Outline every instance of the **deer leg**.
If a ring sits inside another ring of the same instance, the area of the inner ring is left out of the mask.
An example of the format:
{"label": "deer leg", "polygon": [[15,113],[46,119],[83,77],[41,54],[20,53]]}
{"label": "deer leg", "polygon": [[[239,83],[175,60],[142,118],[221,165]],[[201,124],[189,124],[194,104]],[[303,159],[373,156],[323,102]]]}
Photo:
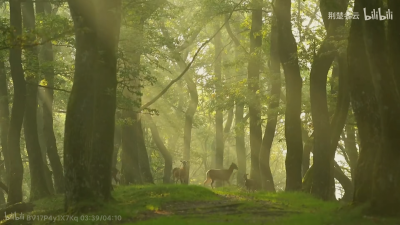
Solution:
{"label": "deer leg", "polygon": [[214,180],[212,180],[211,184],[212,190],[214,187],[213,186]]}

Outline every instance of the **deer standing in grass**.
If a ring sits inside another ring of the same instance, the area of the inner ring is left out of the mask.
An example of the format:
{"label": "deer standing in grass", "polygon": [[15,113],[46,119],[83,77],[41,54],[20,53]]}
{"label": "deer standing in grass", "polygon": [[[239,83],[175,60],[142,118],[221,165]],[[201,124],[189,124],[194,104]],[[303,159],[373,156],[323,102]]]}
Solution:
{"label": "deer standing in grass", "polygon": [[182,167],[180,168],[175,167],[172,172],[174,179],[176,185],[179,179],[181,183],[181,184],[186,181],[187,165],[187,161],[179,161],[182,163]]}
{"label": "deer standing in grass", "polygon": [[206,174],[207,178],[204,182],[204,186],[205,185],[210,181],[211,181],[211,187],[214,188],[213,185],[213,184],[216,180],[225,181],[230,185],[230,184],[229,180],[232,174],[234,169],[238,170],[238,168],[236,164],[234,163],[232,163],[229,168],[230,169],[212,169],[207,171]]}
{"label": "deer standing in grass", "polygon": [[250,179],[247,178],[248,174],[244,174],[243,176],[244,180],[244,183],[248,193],[249,192],[251,191],[254,192],[256,187],[256,184],[254,180]]}

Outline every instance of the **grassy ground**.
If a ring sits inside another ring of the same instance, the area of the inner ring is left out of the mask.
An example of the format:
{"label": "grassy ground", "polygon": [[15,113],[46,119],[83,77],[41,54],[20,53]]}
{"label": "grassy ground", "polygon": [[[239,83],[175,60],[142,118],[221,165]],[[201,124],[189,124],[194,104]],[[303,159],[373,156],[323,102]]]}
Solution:
{"label": "grassy ground", "polygon": [[103,206],[97,205],[92,206],[95,213],[82,216],[68,216],[63,213],[63,197],[59,197],[37,201],[35,211],[27,215],[23,215],[20,220],[11,219],[11,214],[8,220],[4,220],[1,224],[48,224],[54,217],[57,224],[99,224],[172,225],[239,224],[306,225],[368,225],[373,224],[400,225],[400,219],[368,217],[363,216],[360,208],[355,208],[336,202],[323,202],[303,193],[278,193],[274,194],[262,192],[254,193],[247,193],[235,187],[217,189],[213,191],[207,188],[196,186],[172,185],[154,185],[150,186],[139,186],[119,187],[114,191],[113,195],[117,201]]}

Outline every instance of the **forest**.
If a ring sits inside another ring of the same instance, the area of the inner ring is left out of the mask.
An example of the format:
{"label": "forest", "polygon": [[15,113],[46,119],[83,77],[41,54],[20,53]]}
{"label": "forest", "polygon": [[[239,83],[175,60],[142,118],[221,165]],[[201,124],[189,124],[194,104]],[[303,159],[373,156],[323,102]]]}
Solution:
{"label": "forest", "polygon": [[400,0],[0,0],[0,224],[141,224],[145,225],[222,224],[330,225],[337,224],[400,224],[400,88],[400,12]]}

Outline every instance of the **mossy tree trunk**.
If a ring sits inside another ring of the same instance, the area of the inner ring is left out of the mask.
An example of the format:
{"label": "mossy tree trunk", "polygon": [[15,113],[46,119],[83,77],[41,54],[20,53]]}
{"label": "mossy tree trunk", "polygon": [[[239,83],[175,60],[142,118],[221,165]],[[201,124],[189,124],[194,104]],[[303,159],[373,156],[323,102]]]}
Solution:
{"label": "mossy tree trunk", "polygon": [[279,107],[281,88],[281,81],[280,64],[278,42],[278,29],[277,25],[276,16],[273,16],[272,21],[271,29],[270,56],[270,64],[271,96],[267,114],[268,114],[268,118],[267,123],[265,130],[260,152],[260,164],[261,182],[263,190],[275,192],[275,187],[273,178],[272,173],[270,167],[270,156],[277,123]]}
{"label": "mossy tree trunk", "polygon": [[97,6],[91,1],[68,0],[76,31],[75,35],[76,43],[75,73],[73,86],[67,108],[65,127],[64,154],[64,164],[66,183],[65,210],[74,210],[77,205],[88,200],[95,201],[111,200],[111,170],[115,120],[116,98],[116,57],[120,25],[120,7],[121,1],[97,1]]}
{"label": "mossy tree trunk", "polygon": [[256,181],[257,190],[260,186],[260,159],[259,159],[262,140],[261,115],[260,88],[261,51],[262,41],[262,36],[261,32],[262,28],[262,0],[251,0],[252,16],[252,20],[250,34],[250,53],[248,65],[248,77],[247,81],[248,89],[248,100],[250,120],[250,141],[251,161],[250,178]]}
{"label": "mossy tree trunk", "polygon": [[22,201],[22,196],[23,166],[21,157],[20,138],[23,121],[25,110],[26,85],[24,77],[24,72],[22,66],[22,61],[21,57],[22,53],[22,49],[16,39],[17,37],[22,35],[22,28],[21,5],[20,0],[10,0],[10,26],[14,28],[15,32],[12,37],[13,39],[13,46],[10,50],[9,60],[10,62],[11,75],[14,86],[14,91],[13,104],[11,112],[10,127],[8,133],[8,146],[9,156],[8,185],[9,185],[7,204],[14,204]]}
{"label": "mossy tree trunk", "polygon": [[303,149],[301,125],[300,112],[301,114],[301,100],[302,80],[300,75],[300,71],[297,54],[297,45],[292,33],[291,16],[291,0],[280,0],[275,3],[275,11],[277,18],[279,41],[279,48],[280,60],[284,69],[286,84],[286,94],[287,100],[285,116],[285,133],[287,148],[287,152],[285,164],[286,168],[286,191],[299,191],[302,187],[302,159]]}
{"label": "mossy tree trunk", "polygon": [[[91,186],[91,176],[88,164],[90,160],[92,136],[93,131],[92,120],[94,114],[95,90],[94,84],[97,53],[96,39],[97,40],[95,20],[96,14],[93,2],[91,1],[68,0],[71,16],[74,22],[75,30],[75,45],[76,49],[74,81],[68,102],[65,124],[64,149],[65,198],[65,210],[69,210],[79,203],[88,200],[94,200],[96,197],[93,192]],[[81,31],[86,28],[86,32]]]}

